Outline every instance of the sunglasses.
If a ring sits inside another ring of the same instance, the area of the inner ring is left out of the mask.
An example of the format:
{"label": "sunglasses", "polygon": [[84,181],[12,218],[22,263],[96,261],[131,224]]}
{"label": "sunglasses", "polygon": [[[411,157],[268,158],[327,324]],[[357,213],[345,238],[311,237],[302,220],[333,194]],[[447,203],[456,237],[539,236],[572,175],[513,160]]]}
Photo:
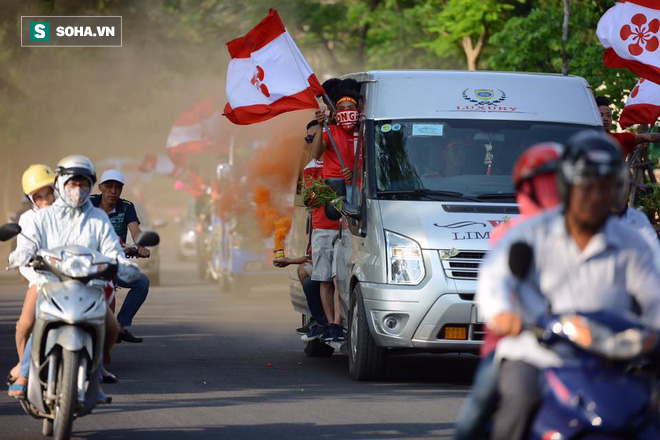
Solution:
{"label": "sunglasses", "polygon": [[311,144],[313,141],[315,137],[315,134],[311,135],[308,135],[304,137],[305,141],[307,144]]}

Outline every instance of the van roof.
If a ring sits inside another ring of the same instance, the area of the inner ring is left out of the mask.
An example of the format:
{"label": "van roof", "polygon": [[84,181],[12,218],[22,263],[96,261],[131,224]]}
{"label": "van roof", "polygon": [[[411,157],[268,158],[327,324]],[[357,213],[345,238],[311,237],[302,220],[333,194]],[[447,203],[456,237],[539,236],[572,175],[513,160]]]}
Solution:
{"label": "van roof", "polygon": [[471,119],[537,121],[602,126],[602,121],[589,84],[582,77],[553,74],[477,71],[400,70],[396,71],[366,71],[342,76],[353,78],[360,82],[366,82],[364,113],[368,119]]}

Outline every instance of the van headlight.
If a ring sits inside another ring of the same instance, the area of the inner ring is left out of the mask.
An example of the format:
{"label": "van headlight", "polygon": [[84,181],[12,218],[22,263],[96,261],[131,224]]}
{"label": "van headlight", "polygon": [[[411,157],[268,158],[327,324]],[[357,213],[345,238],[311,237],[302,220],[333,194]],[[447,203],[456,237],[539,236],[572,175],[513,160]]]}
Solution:
{"label": "van headlight", "polygon": [[388,266],[388,283],[393,284],[418,285],[424,279],[425,275],[425,270],[421,248],[417,242],[409,238],[385,230],[387,248]]}

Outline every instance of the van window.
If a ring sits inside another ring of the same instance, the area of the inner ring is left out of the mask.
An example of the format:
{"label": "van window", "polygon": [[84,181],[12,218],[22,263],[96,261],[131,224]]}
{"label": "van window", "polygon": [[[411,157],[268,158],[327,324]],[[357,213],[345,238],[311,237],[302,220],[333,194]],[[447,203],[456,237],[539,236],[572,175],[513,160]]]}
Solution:
{"label": "van window", "polygon": [[522,152],[530,146],[539,142],[550,141],[564,143],[576,132],[594,127],[567,124],[509,121],[475,120],[388,120],[375,122],[375,160],[377,191],[385,192],[429,190],[439,192],[444,191],[471,198],[483,196],[484,201],[494,198],[515,200],[512,179],[512,172],[515,162]]}

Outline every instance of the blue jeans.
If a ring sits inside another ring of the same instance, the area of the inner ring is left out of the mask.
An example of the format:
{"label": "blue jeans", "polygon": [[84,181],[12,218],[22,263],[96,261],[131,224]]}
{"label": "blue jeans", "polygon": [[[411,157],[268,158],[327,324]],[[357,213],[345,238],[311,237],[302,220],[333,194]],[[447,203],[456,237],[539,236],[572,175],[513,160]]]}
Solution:
{"label": "blue jeans", "polygon": [[471,392],[463,406],[456,423],[456,428],[454,436],[454,440],[458,440],[481,439],[485,438],[487,429],[497,406],[499,400],[498,383],[498,369],[494,362],[494,352],[481,360],[476,372]]}
{"label": "blue jeans", "polygon": [[122,327],[128,327],[132,325],[132,320],[137,313],[139,309],[146,299],[149,289],[149,280],[147,276],[141,273],[139,278],[131,283],[127,283],[121,280],[117,279],[117,285],[121,287],[130,289],[117,316],[117,320]]}
{"label": "blue jeans", "polygon": [[321,282],[312,280],[309,276],[302,282],[302,288],[307,300],[308,305],[312,318],[321,325],[326,325],[327,323],[320,296],[320,288]]}
{"label": "blue jeans", "polygon": [[20,375],[28,379],[29,373],[29,363],[31,351],[32,339],[32,334],[30,334],[28,341],[27,341],[23,356],[20,367]]}

